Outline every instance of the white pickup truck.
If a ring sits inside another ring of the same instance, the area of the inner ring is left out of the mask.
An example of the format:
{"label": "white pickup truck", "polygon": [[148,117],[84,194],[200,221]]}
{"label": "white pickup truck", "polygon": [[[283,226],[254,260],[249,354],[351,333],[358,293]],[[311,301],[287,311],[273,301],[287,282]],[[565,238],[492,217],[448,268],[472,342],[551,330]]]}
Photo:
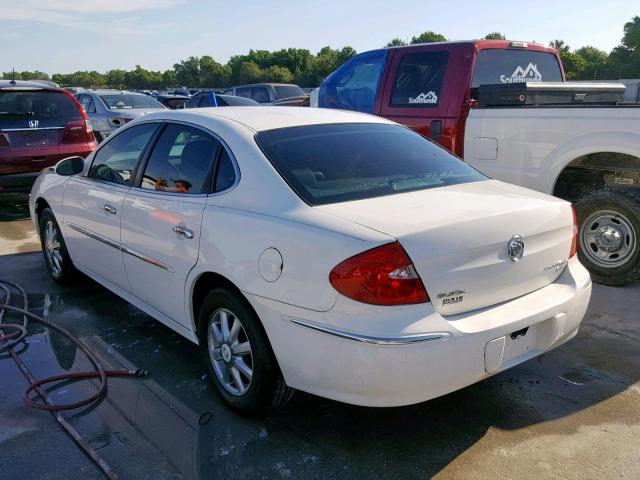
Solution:
{"label": "white pickup truck", "polygon": [[357,55],[327,77],[319,88],[318,107],[349,109],[380,115],[405,125],[441,144],[490,177],[524,186],[569,200],[575,204],[580,225],[580,259],[598,283],[621,285],[640,278],[640,104],[621,104],[624,86],[616,84],[565,83],[560,59],[555,49],[535,44],[497,40],[476,40],[464,42],[442,42],[376,50]]}

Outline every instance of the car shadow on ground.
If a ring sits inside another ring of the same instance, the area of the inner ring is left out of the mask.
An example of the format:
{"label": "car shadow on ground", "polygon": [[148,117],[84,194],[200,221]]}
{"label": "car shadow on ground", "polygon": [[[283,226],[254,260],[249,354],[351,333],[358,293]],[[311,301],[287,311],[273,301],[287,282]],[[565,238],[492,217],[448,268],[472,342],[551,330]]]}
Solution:
{"label": "car shadow on ground", "polygon": [[[428,478],[441,471],[486,435],[490,429],[515,430],[567,417],[605,401],[640,380],[639,327],[630,323],[632,305],[591,307],[579,335],[566,345],[543,356],[452,394],[413,406],[383,409],[355,407],[298,392],[284,411],[264,419],[247,419],[230,412],[216,397],[204,377],[197,347],[87,278],[73,287],[59,287],[46,277],[40,255],[0,256],[0,271],[12,273],[11,279],[28,287],[33,308],[77,334],[112,368],[149,368],[152,376],[147,380],[112,380],[108,397],[95,409],[74,415],[73,420],[90,442],[102,444],[101,453],[117,471],[129,473],[144,467],[147,477],[172,479],[175,474],[188,478]],[[29,344],[24,361],[46,363],[51,371],[86,368],[86,361],[71,344],[55,340],[56,335],[34,326],[31,333],[44,336],[48,341]],[[605,289],[599,296],[605,299],[621,294],[619,289]],[[562,423],[566,434],[585,424]],[[6,448],[18,448],[22,441],[16,437]],[[439,365],[424,365],[425,374]],[[640,283],[627,288],[637,293]]]}

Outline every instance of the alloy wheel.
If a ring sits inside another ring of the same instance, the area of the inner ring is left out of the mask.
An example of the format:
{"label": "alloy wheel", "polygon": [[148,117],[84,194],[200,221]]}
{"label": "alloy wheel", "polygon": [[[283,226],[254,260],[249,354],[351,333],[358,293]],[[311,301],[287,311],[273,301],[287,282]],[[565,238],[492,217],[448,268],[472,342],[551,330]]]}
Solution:
{"label": "alloy wheel", "polygon": [[225,389],[234,396],[241,396],[247,392],[251,384],[254,365],[251,344],[240,319],[228,309],[221,308],[214,311],[209,320],[207,329],[209,356],[216,376]]}
{"label": "alloy wheel", "polygon": [[53,274],[56,275],[60,275],[62,271],[63,259],[61,245],[57,228],[52,220],[48,220],[44,229],[45,237],[44,242],[46,257]]}

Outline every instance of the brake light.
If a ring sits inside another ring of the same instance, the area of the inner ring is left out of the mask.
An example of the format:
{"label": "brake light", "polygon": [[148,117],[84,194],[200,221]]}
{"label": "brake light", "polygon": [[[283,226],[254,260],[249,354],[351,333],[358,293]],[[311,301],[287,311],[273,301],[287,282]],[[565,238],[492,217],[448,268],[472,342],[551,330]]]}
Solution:
{"label": "brake light", "polygon": [[573,220],[573,234],[571,246],[568,258],[571,258],[577,254],[579,242],[578,237],[579,228],[578,223],[575,207],[571,205]]}
{"label": "brake light", "polygon": [[90,121],[85,111],[75,97],[65,89],[61,90],[74,104],[78,109],[81,115],[81,120],[75,120],[67,122],[65,126],[62,138],[61,143],[69,143],[92,142],[96,141]]}
{"label": "brake light", "polygon": [[352,299],[365,303],[377,305],[398,305],[424,303],[430,301],[427,292],[408,255],[399,243],[395,242],[372,249],[352,257],[338,264],[330,273],[329,280],[332,286],[340,293]]}

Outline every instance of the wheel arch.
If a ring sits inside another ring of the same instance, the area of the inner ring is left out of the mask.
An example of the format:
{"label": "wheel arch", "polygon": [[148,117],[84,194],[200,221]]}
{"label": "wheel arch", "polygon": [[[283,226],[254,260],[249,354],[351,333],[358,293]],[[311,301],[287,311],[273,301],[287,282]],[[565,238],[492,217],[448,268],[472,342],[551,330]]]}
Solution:
{"label": "wheel arch", "polygon": [[250,303],[246,297],[242,292],[233,282],[223,275],[212,271],[205,271],[198,274],[196,278],[192,281],[191,286],[187,297],[190,302],[188,306],[189,317],[192,323],[192,330],[198,339],[198,327],[198,313],[206,295],[212,290],[218,288],[227,288],[240,296],[253,309]]}
{"label": "wheel arch", "polygon": [[[614,131],[610,132],[590,133],[578,136],[568,142],[562,144],[548,155],[543,164],[539,167],[541,172],[547,172],[546,193],[554,194],[562,174],[566,172],[567,168],[572,168],[584,162],[589,157],[599,158],[604,155],[610,156],[612,154],[623,157],[630,157],[636,159],[638,168],[640,168],[640,134]],[[611,166],[615,168],[615,164]]]}

